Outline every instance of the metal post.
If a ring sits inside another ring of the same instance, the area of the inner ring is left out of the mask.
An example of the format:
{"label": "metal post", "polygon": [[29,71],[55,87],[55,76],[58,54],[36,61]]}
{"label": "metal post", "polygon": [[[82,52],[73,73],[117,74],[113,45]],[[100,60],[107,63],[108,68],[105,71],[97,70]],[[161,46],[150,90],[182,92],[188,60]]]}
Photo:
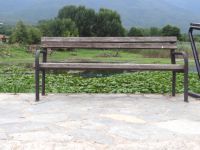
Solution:
{"label": "metal post", "polygon": [[184,77],[184,83],[183,81],[184,87],[184,101],[187,102],[188,102],[188,94],[189,96],[188,87],[188,71],[189,73],[188,68],[188,54],[184,52],[174,52],[173,54],[174,56],[179,55],[183,56],[184,62],[184,71],[183,69]]}
{"label": "metal post", "polygon": [[[176,94],[176,71],[172,71],[172,96],[175,96]],[[172,64],[176,64],[175,55],[174,54],[175,50],[173,48],[171,51],[171,62]]]}
{"label": "metal post", "polygon": [[184,101],[187,102],[188,102],[188,62],[185,63],[184,72]]}
{"label": "metal post", "polygon": [[39,101],[39,70],[40,72],[39,65],[39,60],[40,50],[36,50],[35,59],[35,87],[36,101]]}
{"label": "metal post", "polygon": [[[46,72],[44,68],[42,71],[42,96],[45,96],[45,80]],[[44,49],[43,54],[43,62],[46,62],[47,60],[47,49]]]}

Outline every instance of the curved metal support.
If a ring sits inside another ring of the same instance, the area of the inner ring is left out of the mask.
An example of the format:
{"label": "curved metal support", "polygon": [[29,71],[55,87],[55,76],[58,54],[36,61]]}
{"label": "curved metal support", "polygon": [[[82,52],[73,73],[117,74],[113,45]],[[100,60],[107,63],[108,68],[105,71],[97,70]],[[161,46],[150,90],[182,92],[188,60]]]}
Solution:
{"label": "curved metal support", "polygon": [[184,63],[185,67],[189,68],[188,67],[188,63],[189,61],[188,60],[189,58],[187,53],[183,52],[173,52],[172,54],[175,56],[180,55],[178,56],[183,56]]}
{"label": "curved metal support", "polygon": [[35,57],[35,89],[36,97],[36,101],[39,101],[39,86],[40,88],[39,81],[39,75],[40,67],[39,66],[40,54],[45,52],[42,50],[36,50]]}
{"label": "curved metal support", "polygon": [[188,54],[184,52],[174,52],[171,54],[175,57],[176,56],[182,56],[184,61],[184,101],[187,102],[188,102],[188,94],[189,96],[188,89],[188,63],[189,65],[188,60]]}
{"label": "curved metal support", "polygon": [[199,56],[196,46],[193,35],[193,30],[195,29],[196,30],[200,30],[200,25],[197,29],[192,23],[191,26],[189,29],[189,37],[191,44],[192,49],[195,62],[197,71],[198,73],[199,79],[200,77],[200,67]]}
{"label": "curved metal support", "polygon": [[[191,44],[193,55],[195,61],[196,69],[198,73],[199,78],[200,80],[200,67],[199,56],[195,42],[193,34],[194,29],[195,30],[200,30],[200,23],[191,23],[190,26],[188,34],[189,34],[189,37]],[[200,98],[200,94],[189,92],[189,96],[196,98]]]}

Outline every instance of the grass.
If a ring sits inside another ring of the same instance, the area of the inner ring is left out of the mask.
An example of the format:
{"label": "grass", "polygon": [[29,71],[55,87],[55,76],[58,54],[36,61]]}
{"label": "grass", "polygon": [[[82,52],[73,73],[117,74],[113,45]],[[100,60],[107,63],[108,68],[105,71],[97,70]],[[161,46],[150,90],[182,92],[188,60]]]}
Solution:
{"label": "grass", "polygon": [[27,49],[26,46],[12,45],[3,44],[3,46],[1,43],[0,48],[0,63],[3,64],[16,64],[25,63],[29,63],[34,61],[34,55],[29,53],[27,53]]}
{"label": "grass", "polygon": [[[70,51],[55,51],[51,54],[53,55],[48,55],[48,60],[50,61],[54,61],[85,62],[89,62],[87,61],[96,62],[121,62],[144,63],[156,63],[163,64],[170,63],[169,51],[165,50],[123,50],[119,51],[118,56],[116,56],[117,52],[116,50],[99,50],[91,49],[93,50],[87,49],[76,49],[78,50]],[[16,65],[27,64],[32,65],[34,62],[34,54],[32,53],[28,53],[27,51],[27,47],[23,46],[15,45],[7,45],[3,44],[5,45],[0,45],[0,64],[11,65],[15,64]],[[184,51],[189,52],[190,56],[192,55],[190,45],[190,43],[183,42],[181,43],[182,42],[178,43],[178,51]],[[200,48],[200,43],[197,43],[197,47]],[[191,64],[194,65],[193,61],[190,61]],[[194,59],[189,59],[192,60]]]}
{"label": "grass", "polygon": [[[118,56],[116,56],[116,50],[101,50],[77,49],[79,50],[71,51],[54,51],[53,54],[48,56],[48,60],[53,61],[77,61],[84,62],[88,61],[99,62],[123,62],[144,63],[170,63],[169,54],[169,52],[165,50],[158,51],[158,50],[154,51],[150,50],[139,50],[141,51],[135,50],[131,51],[131,50],[120,50]],[[22,46],[16,45],[7,45],[1,46],[0,44],[0,53],[4,55],[0,55],[0,64],[29,64],[34,62],[34,55],[33,53],[29,53],[27,52],[27,48]]]}
{"label": "grass", "polygon": [[119,52],[119,56],[114,56],[116,53],[116,51],[112,50],[103,50],[105,51],[99,50],[90,50],[85,49],[81,50],[77,50],[74,52],[65,52],[67,53],[61,52],[55,52],[55,53],[52,57],[48,58],[51,60],[55,60],[72,61],[79,61],[86,62],[84,61],[110,62],[126,62],[145,63],[165,63],[170,61],[168,59],[158,58],[155,61],[155,58],[145,58],[141,55],[143,54],[136,54],[132,52],[120,51]]}

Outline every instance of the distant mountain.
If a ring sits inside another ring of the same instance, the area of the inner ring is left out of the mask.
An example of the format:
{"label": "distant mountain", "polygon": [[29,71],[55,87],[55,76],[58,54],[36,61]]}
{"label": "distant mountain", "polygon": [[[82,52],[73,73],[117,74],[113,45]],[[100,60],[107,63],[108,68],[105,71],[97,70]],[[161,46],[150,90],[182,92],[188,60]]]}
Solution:
{"label": "distant mountain", "polygon": [[2,21],[11,23],[15,23],[18,20],[22,20],[28,23],[37,23],[38,20],[46,19],[55,17],[59,9],[66,5],[84,5],[87,7],[97,10],[102,7],[112,9],[117,11],[121,16],[124,26],[128,28],[134,26],[149,27],[154,26],[161,27],[167,24],[171,24],[179,26],[183,31],[187,31],[190,22],[200,22],[200,0],[140,0],[8,0],[4,1],[1,1],[0,6],[0,22]]}

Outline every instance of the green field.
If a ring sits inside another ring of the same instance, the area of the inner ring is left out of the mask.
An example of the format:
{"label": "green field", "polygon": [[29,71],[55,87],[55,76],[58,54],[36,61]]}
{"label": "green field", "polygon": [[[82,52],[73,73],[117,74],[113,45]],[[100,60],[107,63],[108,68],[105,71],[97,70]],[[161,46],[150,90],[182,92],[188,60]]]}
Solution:
{"label": "green field", "polygon": [[[73,73],[59,72],[62,74],[51,74],[53,73],[47,75],[47,92],[54,93],[160,93],[162,94],[171,92],[171,72],[138,72],[134,73],[116,72],[77,72]],[[30,92],[34,92],[34,69],[31,67],[34,62],[34,54],[27,52],[27,48],[25,46],[11,45],[1,45],[0,66],[0,92],[23,93]],[[80,49],[82,50],[64,51],[57,51],[52,53],[48,55],[49,60],[54,61],[65,61],[72,62],[70,61],[87,62],[89,61],[94,62],[121,62],[144,63],[170,63],[168,51],[153,51],[148,50],[136,51],[124,50],[119,52],[112,50],[96,50]],[[190,89],[196,92],[200,92],[200,82],[198,82],[197,73],[190,73]],[[177,92],[182,94],[183,90],[183,86],[182,84],[183,78],[182,74],[179,74],[177,82]],[[183,50],[187,51],[191,53],[190,46],[188,43],[179,43],[178,50]],[[153,58],[155,57],[163,57],[161,58]]]}
{"label": "green field", "polygon": [[[113,50],[102,50],[76,49],[77,50],[69,51],[55,51],[50,55],[49,53],[48,58],[48,60],[53,61],[69,61],[86,62],[90,61],[95,62],[123,62],[144,63],[170,63],[169,51],[167,50],[123,50],[119,51]],[[34,55],[33,53],[29,53],[26,46],[12,45],[0,45],[0,64],[29,64],[34,62]],[[190,45],[189,43],[178,43],[178,51],[185,51],[192,55]],[[200,43],[198,43],[197,46],[200,47]]]}
{"label": "green field", "polygon": [[[138,53],[134,53],[133,51],[127,50],[119,51],[117,56],[117,51],[115,50],[97,50],[91,49],[93,50],[85,49],[75,49],[77,50],[69,51],[55,51],[50,55],[49,53],[48,57],[48,61],[69,61],[86,62],[90,61],[95,62],[125,62],[146,63],[169,63],[170,61],[169,59],[163,58],[156,58],[158,59],[152,58],[145,58],[142,54]],[[4,50],[2,50],[3,52],[3,56],[1,56],[0,63],[3,64],[20,64],[20,63],[24,64],[29,63],[33,63],[34,61],[34,54],[32,53],[28,53],[26,47],[21,47],[14,45],[12,46],[5,46]]]}

